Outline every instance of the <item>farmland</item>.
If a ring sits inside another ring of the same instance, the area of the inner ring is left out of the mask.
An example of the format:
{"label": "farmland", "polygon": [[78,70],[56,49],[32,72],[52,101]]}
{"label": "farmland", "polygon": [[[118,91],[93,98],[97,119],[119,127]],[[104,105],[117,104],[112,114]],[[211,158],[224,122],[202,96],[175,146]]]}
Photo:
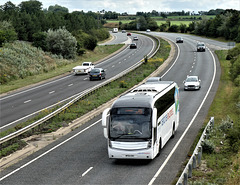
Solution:
{"label": "farmland", "polygon": [[[212,19],[216,16],[205,16],[194,15],[190,16],[168,16],[167,18],[159,17],[150,17],[156,21],[158,26],[159,26],[163,24],[167,22],[165,21],[170,21],[171,23],[171,25],[175,25],[180,26],[178,25],[184,24],[188,26],[192,21],[198,21],[204,18],[204,17],[208,19]],[[107,20],[107,23],[113,23],[118,24],[120,21],[123,24],[129,23],[134,20],[138,18],[137,16],[119,16],[119,18],[115,20]]]}

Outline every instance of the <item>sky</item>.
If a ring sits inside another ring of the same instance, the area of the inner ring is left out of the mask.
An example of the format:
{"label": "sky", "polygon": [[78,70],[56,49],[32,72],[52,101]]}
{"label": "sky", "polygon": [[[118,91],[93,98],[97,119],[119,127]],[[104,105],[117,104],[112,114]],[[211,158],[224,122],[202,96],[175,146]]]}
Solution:
{"label": "sky", "polygon": [[[103,10],[121,13],[127,12],[129,14],[134,14],[137,12],[152,12],[153,9],[159,12],[167,12],[180,11],[184,10],[186,12],[188,11],[197,13],[199,11],[208,11],[212,9],[231,9],[240,10],[240,0],[50,0],[52,1],[46,0],[37,0],[43,4],[43,8],[46,9],[50,6],[59,5],[68,8],[69,12],[76,11],[82,11],[86,12],[91,11],[95,12]],[[23,1],[28,1],[26,0],[1,0],[0,5],[2,5],[9,1],[10,1],[17,6]]]}

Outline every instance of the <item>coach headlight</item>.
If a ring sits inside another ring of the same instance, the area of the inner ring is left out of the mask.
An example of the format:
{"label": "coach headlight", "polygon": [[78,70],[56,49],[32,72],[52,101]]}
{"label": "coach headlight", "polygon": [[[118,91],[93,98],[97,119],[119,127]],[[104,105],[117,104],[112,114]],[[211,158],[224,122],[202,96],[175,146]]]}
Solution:
{"label": "coach headlight", "polygon": [[148,148],[151,148],[152,144],[152,140],[149,140],[148,144]]}

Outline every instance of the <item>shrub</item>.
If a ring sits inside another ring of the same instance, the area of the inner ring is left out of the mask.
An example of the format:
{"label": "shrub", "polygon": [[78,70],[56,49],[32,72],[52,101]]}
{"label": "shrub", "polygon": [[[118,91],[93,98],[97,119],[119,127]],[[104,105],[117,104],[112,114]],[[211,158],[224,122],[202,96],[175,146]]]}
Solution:
{"label": "shrub", "polygon": [[15,41],[17,38],[17,33],[16,33],[14,28],[11,23],[7,21],[2,21],[4,22],[0,22],[0,46],[1,48],[3,43]]}
{"label": "shrub", "polygon": [[203,152],[206,153],[210,154],[214,152],[215,145],[214,145],[212,141],[208,140],[204,140],[202,144]]}
{"label": "shrub", "polygon": [[240,146],[240,126],[238,125],[239,126],[234,126],[233,129],[229,130],[229,132],[227,134],[226,139],[227,139],[230,146],[231,151],[235,152],[236,154],[239,150]]}
{"label": "shrub", "polygon": [[231,128],[233,127],[233,123],[229,116],[228,116],[226,120],[222,120],[222,122],[219,126],[218,128],[220,131],[225,133],[226,132]]}
{"label": "shrub", "polygon": [[84,46],[85,48],[93,51],[97,45],[97,38],[95,36],[89,35],[85,41],[84,42]]}
{"label": "shrub", "polygon": [[77,41],[75,37],[73,37],[71,33],[64,28],[61,28],[55,31],[50,29],[47,33],[47,37],[46,40],[48,44],[48,50],[54,54],[61,55],[66,59],[75,58],[76,53],[77,49]]}
{"label": "shrub", "polygon": [[33,36],[33,46],[37,47],[41,47],[44,51],[47,51],[48,49],[46,40],[47,36],[47,33],[45,32],[37,32],[39,33],[34,33]]}

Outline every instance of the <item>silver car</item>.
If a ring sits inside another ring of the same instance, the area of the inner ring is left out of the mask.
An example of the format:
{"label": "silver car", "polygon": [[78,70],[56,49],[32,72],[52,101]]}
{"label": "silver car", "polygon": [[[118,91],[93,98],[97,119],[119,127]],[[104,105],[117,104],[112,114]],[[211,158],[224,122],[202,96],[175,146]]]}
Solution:
{"label": "silver car", "polygon": [[176,39],[176,43],[183,43],[183,38],[181,37],[177,37]]}
{"label": "silver car", "polygon": [[198,76],[187,76],[186,80],[183,81],[184,86],[184,90],[199,90],[201,87],[201,81]]}
{"label": "silver car", "polygon": [[206,48],[205,44],[203,42],[199,42],[197,45],[197,52],[201,51],[205,52]]}

